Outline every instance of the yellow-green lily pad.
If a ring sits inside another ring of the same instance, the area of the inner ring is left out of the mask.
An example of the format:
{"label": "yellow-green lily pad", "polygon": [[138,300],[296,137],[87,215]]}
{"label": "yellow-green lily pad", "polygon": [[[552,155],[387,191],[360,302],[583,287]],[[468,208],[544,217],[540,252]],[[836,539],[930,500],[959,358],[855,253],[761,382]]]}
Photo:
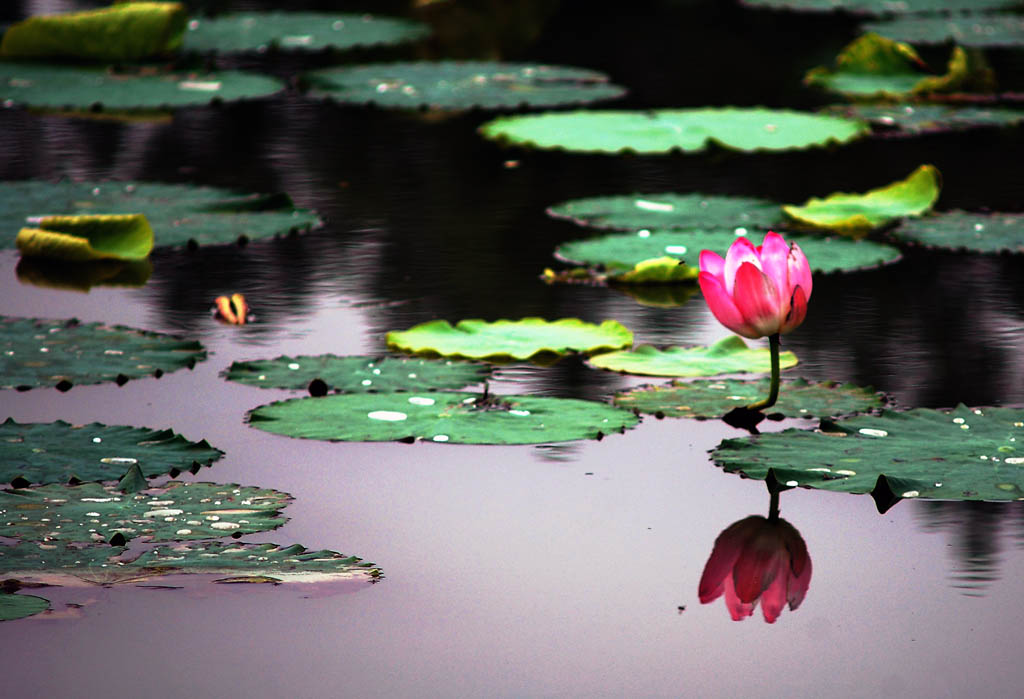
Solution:
{"label": "yellow-green lily pad", "polygon": [[23,257],[37,257],[75,262],[113,259],[114,260],[137,261],[148,257],[154,245],[154,233],[143,214],[103,214],[97,215],[43,216],[35,223],[36,227],[21,229],[15,242]]}

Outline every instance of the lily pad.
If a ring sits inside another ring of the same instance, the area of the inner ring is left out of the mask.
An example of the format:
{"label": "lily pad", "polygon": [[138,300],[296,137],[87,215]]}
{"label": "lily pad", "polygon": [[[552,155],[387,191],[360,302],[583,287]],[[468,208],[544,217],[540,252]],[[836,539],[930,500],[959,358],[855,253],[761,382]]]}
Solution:
{"label": "lily pad", "polygon": [[705,108],[701,109],[642,111],[597,110],[547,113],[498,118],[479,127],[483,136],[506,143],[544,149],[560,149],[574,152],[605,153],[635,152],[641,154],[657,154],[675,151],[695,152],[704,150],[713,144],[732,150],[748,152],[789,150],[846,143],[869,133],[869,127],[862,122],[804,112],[755,108]]}
{"label": "lily pad", "polygon": [[227,380],[267,388],[306,389],[312,380],[319,379],[326,383],[326,389],[346,393],[417,391],[430,391],[442,389],[457,389],[486,380],[490,375],[491,369],[484,365],[453,361],[398,357],[349,356],[343,357],[328,354],[316,356],[280,357],[273,359],[235,362],[221,374]]}
{"label": "lily pad", "polygon": [[[649,345],[641,345],[632,350],[605,353],[590,358],[590,364],[598,368],[630,374],[656,376],[695,377],[747,372],[766,373],[771,370],[769,348],[749,348],[739,336],[728,336],[710,346],[670,347],[663,350]],[[799,361],[793,352],[784,351],[780,353],[780,368],[785,369],[795,366]]]}
{"label": "lily pad", "polygon": [[442,61],[374,64],[328,68],[305,75],[314,96],[327,98],[344,103],[364,104],[373,103],[385,107],[400,108],[467,109],[477,107],[491,109],[578,104],[617,98],[625,94],[625,89],[610,83],[607,76],[595,71],[569,67],[519,63]]}
{"label": "lily pad", "polygon": [[[700,250],[708,249],[724,254],[737,236],[733,231],[692,232],[655,231],[643,230],[636,234],[614,234],[567,243],[556,249],[556,257],[573,264],[600,265],[610,273],[619,273],[633,269],[635,265],[646,260],[663,256],[676,257],[692,268],[697,268]],[[808,258],[813,273],[828,273],[877,267],[898,260],[901,255],[898,249],[892,246],[865,240],[854,241],[846,238],[803,235],[787,236],[787,240],[798,243]]]}
{"label": "lily pad", "polygon": [[741,0],[741,3],[750,7],[809,12],[823,12],[844,11],[852,14],[883,15],[913,13],[967,11],[976,11],[1013,8],[1019,5],[1018,0]]}
{"label": "lily pad", "polygon": [[501,320],[490,322],[475,319],[459,321],[454,327],[446,320],[429,321],[404,331],[389,331],[386,338],[389,348],[412,354],[429,354],[470,359],[501,360],[525,360],[544,354],[562,355],[571,352],[590,353],[629,346],[633,340],[633,333],[616,320],[606,320],[599,325],[572,318],[550,321],[532,317],[518,320]]}
{"label": "lily pad", "polygon": [[248,414],[249,425],[262,430],[291,437],[335,441],[411,441],[416,439],[457,444],[537,444],[599,438],[634,427],[639,420],[632,412],[601,403],[575,399],[523,396],[484,396],[480,394],[439,392],[412,396],[408,393],[346,394],[315,398],[301,398],[272,403],[255,409]]}
{"label": "lily pad", "polygon": [[[768,395],[770,380],[766,378],[757,380],[744,380],[728,379],[685,382],[674,381],[667,385],[645,386],[617,394],[613,404],[645,413],[671,417],[698,418],[720,417],[737,407],[745,406]],[[829,381],[812,383],[800,378],[782,382],[778,402],[767,411],[790,417],[833,417],[871,411],[882,407],[885,403],[884,397],[871,389]]]}
{"label": "lily pad", "polygon": [[176,541],[248,534],[276,529],[288,521],[279,512],[292,499],[290,495],[273,490],[230,484],[172,481],[161,486],[127,494],[120,491],[117,486],[88,483],[73,486],[56,484],[0,492],[0,530],[6,536],[24,540],[92,543],[109,541],[118,533],[126,540]]}
{"label": "lily pad", "polygon": [[145,260],[153,248],[154,233],[143,214],[116,214],[109,215],[47,216],[40,219],[36,228],[22,228],[16,239],[16,244],[23,257],[40,257],[75,262],[91,261],[109,259],[129,261]]}
{"label": "lily pad", "polygon": [[0,621],[6,621],[29,617],[47,610],[50,605],[49,601],[38,596],[18,594],[8,594],[0,592]]}
{"label": "lily pad", "polygon": [[863,29],[898,41],[921,45],[951,43],[969,47],[1015,47],[1024,46],[1024,16],[1007,14],[971,14],[967,15],[904,17],[865,25]]}
{"label": "lily pad", "polygon": [[408,20],[362,14],[299,12],[248,12],[191,19],[184,37],[184,50],[203,53],[220,52],[264,52],[268,50],[321,50],[329,48],[343,50],[358,47],[399,44],[424,38],[431,33],[426,25]]}
{"label": "lily pad", "polygon": [[181,46],[187,17],[186,8],[179,2],[133,2],[80,12],[32,16],[7,28],[0,44],[0,56],[16,58],[48,58],[67,57],[111,61],[133,61],[174,51]]}
{"label": "lily pad", "polygon": [[66,390],[76,384],[93,384],[114,381],[122,384],[130,379],[153,375],[159,377],[165,373],[186,367],[191,368],[206,357],[206,351],[199,342],[122,326],[93,323],[81,324],[76,319],[54,320],[0,316],[0,388],[16,388],[20,390],[40,386],[54,386]]}
{"label": "lily pad", "polygon": [[145,476],[150,477],[189,470],[208,465],[222,457],[223,452],[210,446],[205,440],[192,442],[172,431],[126,426],[109,426],[98,423],[74,425],[59,420],[51,423],[18,423],[9,417],[0,427],[0,481],[9,483],[19,479],[27,484],[40,483],[65,483],[72,479],[83,481],[111,481],[120,478],[131,465],[138,464]]}
{"label": "lily pad", "polygon": [[882,130],[894,130],[894,133],[915,134],[964,130],[973,128],[995,126],[1012,126],[1024,121],[1024,110],[995,107],[957,107],[923,104],[877,105],[852,104],[848,105],[833,105],[823,109],[827,113],[866,121]]}
{"label": "lily pad", "polygon": [[919,216],[929,211],[938,199],[941,188],[941,176],[933,165],[922,165],[905,179],[861,194],[836,192],[824,198],[811,198],[802,205],[782,206],[783,212],[802,227],[831,231],[854,237],[861,237],[874,229],[886,226],[903,217]]}
{"label": "lily pad", "polygon": [[260,574],[273,577],[277,582],[321,582],[357,578],[369,580],[380,576],[379,569],[357,557],[326,550],[308,550],[298,545],[285,546],[269,543],[225,543],[218,541],[203,541],[155,547],[132,561],[123,561],[124,547],[98,546],[76,547],[60,544],[41,545],[31,542],[21,542],[14,546],[0,546],[0,574],[27,581],[64,586],[135,583],[158,576],[172,574],[210,574],[231,575]]}
{"label": "lily pad", "polygon": [[9,223],[0,229],[0,247],[13,247],[18,226],[51,215],[113,214],[144,213],[155,233],[155,245],[161,247],[191,244],[223,244],[237,241],[264,238],[313,227],[320,222],[311,212],[295,209],[289,197],[283,194],[248,195],[210,187],[156,183],[77,181],[52,182],[30,180],[0,182],[0,218]]}
{"label": "lily pad", "polygon": [[549,216],[570,220],[579,225],[593,228],[624,230],[647,229],[697,229],[718,229],[732,226],[768,229],[780,220],[779,204],[764,199],[713,195],[661,193],[585,198],[561,203],[546,209]]}
{"label": "lily pad", "polygon": [[541,277],[546,283],[581,283],[627,287],[648,286],[671,287],[683,282],[691,282],[699,276],[699,269],[682,263],[678,259],[670,257],[662,257],[639,262],[632,270],[615,270],[604,272],[595,268],[578,267],[557,272],[549,268],[545,269]]}
{"label": "lily pad", "polygon": [[954,210],[904,222],[892,232],[897,239],[916,243],[927,247],[987,253],[1009,252],[1019,254],[1024,253],[1024,214],[994,212],[985,214]]}
{"label": "lily pad", "polygon": [[0,101],[29,107],[71,111],[86,109],[123,112],[156,110],[265,97],[283,90],[285,85],[268,76],[236,71],[223,71],[199,73],[186,71],[164,72],[150,68],[133,67],[117,71],[109,68],[52,64],[0,62]]}
{"label": "lily pad", "polygon": [[871,493],[882,512],[903,497],[954,500],[1024,500],[1024,410],[1013,408],[971,408],[961,405],[951,411],[917,408],[906,412],[883,411],[880,416],[857,416],[829,424],[828,432],[793,429],[742,439],[726,439],[711,453],[716,464],[729,471],[757,479],[773,478],[780,486],[802,486],[849,493]]}

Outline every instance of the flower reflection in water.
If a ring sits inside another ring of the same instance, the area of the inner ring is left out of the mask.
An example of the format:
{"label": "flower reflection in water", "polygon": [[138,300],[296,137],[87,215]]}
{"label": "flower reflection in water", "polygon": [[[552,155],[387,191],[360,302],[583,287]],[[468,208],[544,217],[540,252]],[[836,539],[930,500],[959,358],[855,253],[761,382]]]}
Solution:
{"label": "flower reflection in water", "polygon": [[771,512],[768,518],[753,515],[732,524],[719,535],[701,578],[698,591],[701,604],[712,602],[724,594],[726,605],[733,619],[738,621],[752,615],[759,601],[766,622],[774,624],[787,602],[791,610],[797,609],[807,593],[812,573],[812,565],[805,543],[797,530],[785,520],[778,517],[777,494],[773,494]]}

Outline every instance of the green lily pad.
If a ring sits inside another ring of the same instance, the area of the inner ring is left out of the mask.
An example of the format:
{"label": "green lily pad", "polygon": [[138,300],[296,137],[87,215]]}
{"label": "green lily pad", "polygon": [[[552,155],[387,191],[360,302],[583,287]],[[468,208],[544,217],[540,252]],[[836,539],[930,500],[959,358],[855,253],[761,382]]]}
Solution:
{"label": "green lily pad", "polygon": [[902,241],[913,242],[927,247],[987,253],[1009,252],[1019,254],[1024,253],[1024,214],[994,212],[985,214],[954,210],[913,220],[908,220],[892,231],[893,236]]}
{"label": "green lily pad", "polygon": [[921,45],[951,43],[969,47],[1015,47],[1024,46],[1024,16],[1007,14],[968,14],[970,15],[903,17],[865,25],[863,29],[898,41]]}
{"label": "green lily pad", "polygon": [[80,12],[32,16],[7,28],[0,43],[0,56],[15,58],[46,58],[67,57],[111,61],[135,61],[148,57],[172,52],[181,46],[187,16],[185,6],[176,2],[134,2]]}
{"label": "green lily pad", "polygon": [[136,583],[158,576],[172,574],[267,575],[282,583],[311,583],[360,578],[368,581],[381,575],[379,569],[357,557],[326,550],[307,550],[300,545],[285,546],[269,543],[225,543],[218,541],[200,541],[153,548],[132,561],[122,561],[123,547],[99,546],[74,547],[59,543],[42,545],[31,542],[21,542],[14,546],[0,546],[0,574],[27,581],[66,586]]}
{"label": "green lily pad", "polygon": [[954,46],[945,75],[932,75],[922,72],[927,67],[910,45],[892,40],[873,33],[868,33],[860,36],[844,48],[836,59],[834,68],[818,67],[807,72],[804,83],[815,85],[840,94],[862,99],[890,99],[922,94],[973,91],[985,92],[994,89],[994,75],[979,53],[969,54],[960,47]]}
{"label": "green lily pad", "polygon": [[119,72],[109,68],[52,64],[0,62],[0,101],[37,108],[74,111],[86,109],[118,112],[149,111],[265,97],[283,90],[285,85],[268,76],[236,71],[220,71],[208,73],[197,73],[186,71],[162,72],[149,68],[131,67]]}
{"label": "green lily pad", "polygon": [[831,231],[859,238],[874,229],[889,225],[901,217],[919,216],[929,211],[938,199],[941,188],[941,176],[934,166],[922,165],[905,179],[861,194],[851,193],[835,193],[823,198],[811,198],[802,205],[787,205],[782,207],[783,212],[802,227]]}
{"label": "green lily pad", "polygon": [[364,14],[297,12],[248,12],[191,19],[184,37],[184,50],[203,53],[218,52],[264,52],[268,50],[321,50],[329,48],[343,50],[359,47],[398,44],[421,39],[429,35],[430,31],[426,25],[408,20]]}
{"label": "green lily pad", "polygon": [[564,202],[548,208],[546,213],[555,218],[568,219],[579,225],[593,228],[623,230],[648,229],[718,229],[732,226],[768,229],[780,220],[779,204],[764,199],[713,195],[661,193],[587,198]]}
{"label": "green lily pad", "polygon": [[827,432],[793,429],[742,439],[726,439],[712,453],[715,463],[729,472],[737,472],[754,479],[774,478],[779,485],[808,487],[850,493],[871,493],[882,512],[903,497],[954,500],[1024,500],[1024,410],[1012,408],[972,409],[962,405],[951,411],[918,408],[905,412],[883,411],[880,416],[857,416],[833,423]]}
{"label": "green lily pad", "polygon": [[385,107],[400,108],[467,109],[477,107],[491,109],[578,104],[617,98],[625,94],[625,89],[610,83],[607,76],[595,71],[569,67],[519,63],[442,61],[375,64],[329,68],[309,73],[304,76],[314,95],[345,103],[362,104],[373,103]]}
{"label": "green lily pad", "polygon": [[[737,407],[745,406],[768,395],[770,379],[766,378],[755,380],[743,380],[729,379],[682,382],[674,381],[667,385],[644,386],[617,394],[614,398],[615,405],[645,413],[671,417],[698,418],[720,417]],[[778,402],[767,411],[791,417],[833,417],[871,411],[882,407],[885,403],[884,397],[871,389],[829,381],[812,383],[800,378],[781,382]]]}
{"label": "green lily pad", "polygon": [[38,228],[22,228],[16,239],[16,244],[23,257],[40,257],[75,262],[91,261],[109,259],[131,261],[143,260],[148,257],[153,247],[154,234],[144,214],[117,214],[113,215],[44,216],[37,223]]}
{"label": "green lily pad", "polygon": [[247,195],[218,188],[154,183],[77,181],[50,182],[30,180],[0,182],[0,218],[10,223],[0,229],[0,247],[13,247],[18,226],[51,215],[115,214],[144,213],[155,233],[155,246],[162,247],[195,244],[227,244],[242,239],[259,239],[313,227],[320,222],[312,213],[296,209],[285,194]]}
{"label": "green lily pad", "polygon": [[430,391],[444,389],[457,389],[486,380],[490,375],[491,369],[484,365],[447,360],[395,357],[351,356],[341,357],[328,354],[318,356],[280,357],[273,359],[235,362],[220,375],[228,380],[266,388],[306,389],[314,379],[324,380],[327,390],[348,393],[415,391]]}
{"label": "green lily pad", "polygon": [[883,15],[913,13],[967,11],[976,11],[1012,8],[1019,5],[1018,0],[741,0],[741,3],[750,7],[809,12],[823,12],[844,11],[852,14]]}
{"label": "green lily pad", "polygon": [[49,601],[41,597],[30,595],[0,593],[0,621],[7,621],[29,617],[47,610],[50,605]]}
{"label": "green lily pad", "polygon": [[404,331],[389,331],[386,340],[389,348],[412,354],[431,354],[450,357],[493,360],[525,360],[544,354],[562,355],[571,352],[590,353],[629,346],[633,340],[633,333],[616,320],[606,320],[599,325],[572,318],[549,321],[539,318],[525,318],[518,320],[501,320],[490,322],[475,319],[459,321],[454,327],[446,320],[429,321]]}
{"label": "green lily pad", "polygon": [[57,484],[0,492],[0,530],[6,536],[25,540],[77,542],[108,542],[116,533],[128,540],[138,538],[155,541],[169,541],[214,538],[237,534],[248,534],[276,529],[288,521],[279,511],[292,499],[290,495],[273,490],[230,484],[172,481],[161,486],[130,494],[122,493],[117,486],[88,483],[74,486]]}
{"label": "green lily pad", "polygon": [[206,351],[200,343],[162,334],[120,326],[97,323],[81,324],[76,319],[54,320],[0,316],[0,389],[11,388],[25,389],[40,386],[54,386],[66,390],[75,384],[93,384],[114,381],[122,384],[129,379],[152,375],[156,376],[185,367],[192,368],[196,362],[206,359]]}
{"label": "green lily pad", "polygon": [[0,482],[10,483],[19,478],[28,483],[65,483],[73,478],[82,481],[111,481],[120,478],[131,465],[138,464],[145,476],[152,477],[189,470],[208,465],[222,457],[223,452],[210,446],[205,440],[192,442],[172,431],[126,426],[109,426],[98,423],[74,425],[59,420],[51,423],[18,423],[9,417],[0,427]]}
{"label": "green lily pad", "polygon": [[[700,250],[709,249],[724,255],[737,235],[732,231],[691,232],[654,231],[643,230],[636,234],[614,234],[566,243],[556,249],[556,257],[571,263],[602,267],[610,273],[619,273],[633,269],[639,262],[663,256],[676,257],[692,268],[698,267]],[[798,243],[808,258],[813,273],[826,273],[870,268],[897,261],[901,255],[898,249],[892,246],[865,240],[851,240],[846,238],[803,235],[787,236],[787,240]]]}
{"label": "green lily pad", "polygon": [[967,106],[957,107],[924,104],[872,105],[852,104],[848,105],[832,105],[822,110],[827,113],[866,121],[881,128],[908,135],[949,131],[955,131],[988,126],[1012,126],[1024,121],[1024,110]]}
{"label": "green lily pad", "polygon": [[[739,336],[728,336],[710,346],[670,347],[663,350],[649,345],[641,345],[632,350],[611,352],[590,357],[589,363],[598,368],[624,373],[640,375],[682,377],[695,377],[747,372],[766,373],[770,371],[770,350],[766,348],[750,348]],[[785,369],[796,365],[799,361],[793,352],[784,351],[780,353],[780,368]]]}
{"label": "green lily pad", "polygon": [[408,441],[416,439],[457,444],[537,444],[599,438],[634,427],[639,419],[631,412],[600,403],[574,399],[524,396],[493,396],[486,398],[480,394],[439,392],[412,396],[407,393],[349,394],[286,400],[259,407],[248,413],[249,425],[262,430],[291,437],[335,441]]}
{"label": "green lily pad", "polygon": [[698,109],[643,111],[598,110],[548,113],[498,118],[479,127],[484,136],[506,143],[537,148],[611,154],[629,151],[644,154],[657,154],[675,151],[694,152],[704,150],[713,144],[732,150],[748,152],[789,150],[845,143],[865,135],[870,130],[866,124],[850,120],[803,112],[754,108],[704,108]]}

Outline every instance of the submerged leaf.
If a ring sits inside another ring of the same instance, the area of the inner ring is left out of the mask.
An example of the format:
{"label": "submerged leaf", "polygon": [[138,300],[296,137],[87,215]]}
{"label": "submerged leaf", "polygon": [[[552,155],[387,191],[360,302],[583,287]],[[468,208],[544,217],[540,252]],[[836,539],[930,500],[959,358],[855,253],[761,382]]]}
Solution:
{"label": "submerged leaf", "polygon": [[457,444],[537,444],[599,438],[634,427],[639,419],[631,412],[602,403],[573,399],[524,396],[486,396],[479,394],[434,392],[423,395],[400,393],[349,394],[286,400],[259,407],[249,413],[248,420],[251,427],[291,437],[336,441],[406,441],[419,440]]}
{"label": "submerged leaf", "polygon": [[109,259],[129,261],[137,261],[147,258],[153,247],[154,234],[145,216],[141,214],[46,216],[39,220],[36,228],[22,228],[16,239],[16,245],[24,257],[40,257],[75,262]]}
{"label": "submerged leaf", "polygon": [[[710,346],[670,347],[663,350],[649,345],[641,345],[632,350],[609,352],[591,357],[589,363],[598,368],[630,374],[658,376],[694,377],[747,372],[764,373],[771,371],[769,348],[751,349],[739,336],[728,336]],[[794,366],[798,363],[796,355],[789,351],[780,352],[780,367],[784,369]]]}
{"label": "submerged leaf", "polygon": [[547,208],[548,215],[573,221],[579,225],[593,228],[627,230],[640,229],[698,229],[718,229],[732,227],[752,227],[756,229],[768,229],[780,220],[779,204],[764,199],[698,194],[659,193],[599,197],[571,200]]}
{"label": "submerged leaf", "polygon": [[988,253],[1008,252],[1019,254],[1024,253],[1024,213],[976,213],[954,210],[903,222],[900,226],[893,230],[893,236],[900,240],[917,243],[926,247]]}

